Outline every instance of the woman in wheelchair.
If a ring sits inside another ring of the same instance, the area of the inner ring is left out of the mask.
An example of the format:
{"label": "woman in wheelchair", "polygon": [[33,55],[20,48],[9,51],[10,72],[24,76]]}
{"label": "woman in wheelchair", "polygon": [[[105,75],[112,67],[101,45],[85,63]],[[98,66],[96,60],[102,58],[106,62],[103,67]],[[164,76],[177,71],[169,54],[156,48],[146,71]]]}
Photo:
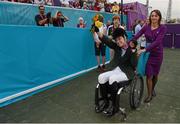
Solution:
{"label": "woman in wheelchair", "polygon": [[[127,43],[124,34],[125,36],[125,32],[123,29],[119,28],[115,29],[113,33],[113,39],[116,41],[114,42],[106,36],[104,34],[100,33],[97,27],[95,27],[95,30],[97,33],[102,42],[106,44],[109,48],[114,49],[115,53],[114,56],[114,60],[111,61],[116,61],[114,64],[114,66],[111,71],[108,71],[99,75],[98,80],[98,81],[100,88],[100,93],[102,97],[103,101],[104,102],[100,105],[95,107],[96,112],[102,112],[108,116],[111,116],[118,112],[119,110],[115,104],[116,104],[116,94],[118,90],[119,87],[121,87],[121,83],[122,83],[125,81],[131,80],[135,75],[135,70],[137,63],[137,57],[136,50],[132,50],[135,49],[137,44],[134,40],[133,42],[135,43],[131,43],[131,45]],[[110,94],[110,98],[109,100],[108,94]],[[134,47],[134,48],[131,47],[135,46]]]}

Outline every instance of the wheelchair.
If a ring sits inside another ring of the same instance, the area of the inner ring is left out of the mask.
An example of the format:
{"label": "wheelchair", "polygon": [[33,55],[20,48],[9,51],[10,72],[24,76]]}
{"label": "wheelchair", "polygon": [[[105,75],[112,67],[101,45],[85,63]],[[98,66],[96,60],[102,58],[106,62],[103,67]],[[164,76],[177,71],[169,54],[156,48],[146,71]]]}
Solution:
{"label": "wheelchair", "polygon": [[[136,74],[132,80],[131,80],[120,82],[117,83],[122,85],[118,85],[118,90],[116,96],[116,107],[119,108],[119,113],[120,111],[123,116],[123,120],[126,120],[127,115],[126,114],[125,109],[120,107],[120,96],[122,92],[129,93],[129,104],[131,109],[135,110],[140,106],[143,95],[144,89],[144,82],[143,77],[139,76],[141,75]],[[100,88],[98,83],[95,89],[95,106],[100,106],[98,105],[102,104],[103,99],[102,98],[100,92]],[[111,100],[110,96],[108,96],[108,99]],[[96,112],[96,109],[95,110]]]}

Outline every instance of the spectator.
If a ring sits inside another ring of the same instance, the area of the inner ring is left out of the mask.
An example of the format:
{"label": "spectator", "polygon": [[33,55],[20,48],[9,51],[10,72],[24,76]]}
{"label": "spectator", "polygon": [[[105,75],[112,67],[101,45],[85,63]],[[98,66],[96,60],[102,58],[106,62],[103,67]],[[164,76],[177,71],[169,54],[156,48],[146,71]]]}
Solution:
{"label": "spectator", "polygon": [[52,18],[52,22],[53,26],[58,27],[64,27],[64,22],[65,22],[69,21],[68,17],[64,16],[60,11],[57,11],[55,16],[56,17]]}
{"label": "spectator", "polygon": [[77,27],[80,28],[85,28],[86,26],[85,22],[84,24],[84,20],[81,16],[79,19],[79,24],[77,24]]}
{"label": "spectator", "polygon": [[35,19],[37,26],[47,26],[49,22],[49,20],[45,14],[45,7],[42,5],[40,5],[39,8],[39,14],[35,16]]}
{"label": "spectator", "polygon": [[69,7],[69,1],[67,0],[61,0],[62,6],[65,7]]}
{"label": "spectator", "polygon": [[42,4],[43,5],[44,4],[44,0],[34,0],[35,5],[36,4],[40,4],[38,5]]}
{"label": "spectator", "polygon": [[93,10],[94,8],[94,0],[88,0],[89,6],[89,10]]}
{"label": "spectator", "polygon": [[108,28],[111,24],[111,21],[109,19],[106,24],[107,30]]}
{"label": "spectator", "polygon": [[105,12],[111,12],[112,6],[111,8],[111,4],[107,3],[105,3]]}
{"label": "spectator", "polygon": [[[16,0],[15,2],[25,3],[29,3],[32,4],[33,2],[33,0]],[[12,3],[12,0],[11,1]]]}
{"label": "spectator", "polygon": [[114,6],[112,8],[112,13],[115,14],[119,14],[120,9],[119,5],[115,2],[114,1]]}
{"label": "spectator", "polygon": [[51,6],[53,5],[52,0],[45,0],[45,4]]}
{"label": "spectator", "polygon": [[91,3],[89,6],[89,10],[94,10],[94,7]]}
{"label": "spectator", "polygon": [[150,22],[149,23],[149,18],[147,18],[144,25],[148,25]]}
{"label": "spectator", "polygon": [[102,0],[99,4],[100,10],[101,12],[105,12],[105,7],[104,9],[105,6],[103,1]]}
{"label": "spectator", "polygon": [[[98,36],[96,32],[93,33],[94,40],[95,42],[94,41],[95,53],[96,58],[97,60],[98,66],[97,70],[98,68],[98,71],[105,71],[105,61],[106,49],[106,45],[103,43],[101,41]],[[105,24],[103,24],[99,29],[101,33],[102,33],[106,34],[107,32],[106,31],[107,29]],[[99,21],[103,23],[104,21],[104,19],[102,15],[99,15],[99,19],[100,17]],[[100,62],[100,53],[102,57],[102,64],[103,64],[101,67]]]}
{"label": "spectator", "polygon": [[74,8],[80,9],[81,8],[80,4],[78,0],[76,0],[73,4]]}
{"label": "spectator", "polygon": [[94,7],[95,12],[96,11],[100,11],[100,6],[98,0],[96,0]]}
{"label": "spectator", "polygon": [[84,2],[83,5],[83,9],[88,10],[89,10],[89,8],[86,2]]}
{"label": "spectator", "polygon": [[[124,29],[125,28],[121,26],[120,23],[120,16],[116,15],[113,17],[113,25],[109,26],[108,30],[107,31],[107,35],[108,35],[110,39],[112,39],[112,35],[115,29],[120,28]],[[112,49],[110,49],[110,60],[113,60],[114,56],[114,50]],[[127,38],[127,35],[125,31],[124,33],[126,36]]]}
{"label": "spectator", "polygon": [[[146,46],[146,40],[143,34],[138,40],[137,39],[139,46],[140,44],[140,49],[144,49]],[[135,35],[141,30],[144,25],[144,21],[143,20],[139,20],[138,23],[135,28]]]}
{"label": "spectator", "polygon": [[135,28],[138,23],[138,19],[135,19],[134,24],[133,22],[132,29],[134,35],[135,33]]}
{"label": "spectator", "polygon": [[83,2],[84,4],[83,0],[79,0],[79,4],[81,9],[83,6]]}
{"label": "spectator", "polygon": [[139,19],[138,23],[135,28],[135,35],[141,30],[143,25],[144,25],[144,21],[140,20]]}
{"label": "spectator", "polygon": [[[107,33],[108,31],[108,36],[112,36],[114,29],[119,28],[125,29],[124,28],[124,27],[120,25],[120,16],[117,15],[113,16],[113,20],[112,18],[113,24],[110,26],[109,27]],[[127,34],[125,33],[126,38],[127,36]]]}
{"label": "spectator", "polygon": [[74,2],[73,1],[69,1],[69,6],[70,8],[74,8]]}

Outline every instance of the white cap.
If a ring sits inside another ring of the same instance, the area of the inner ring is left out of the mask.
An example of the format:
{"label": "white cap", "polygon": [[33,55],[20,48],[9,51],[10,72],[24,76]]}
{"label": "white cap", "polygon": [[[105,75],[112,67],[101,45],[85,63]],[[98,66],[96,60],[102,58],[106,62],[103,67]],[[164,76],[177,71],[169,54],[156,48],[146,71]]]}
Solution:
{"label": "white cap", "polygon": [[80,20],[84,21],[85,20],[81,17],[80,16],[78,20],[80,21]]}

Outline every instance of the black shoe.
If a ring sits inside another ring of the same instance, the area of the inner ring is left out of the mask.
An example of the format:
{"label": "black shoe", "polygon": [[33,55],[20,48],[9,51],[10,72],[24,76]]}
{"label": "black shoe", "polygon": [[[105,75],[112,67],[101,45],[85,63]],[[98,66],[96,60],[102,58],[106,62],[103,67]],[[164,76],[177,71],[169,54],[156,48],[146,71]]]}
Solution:
{"label": "black shoe", "polygon": [[101,68],[100,64],[97,68],[99,71]]}
{"label": "black shoe", "polygon": [[102,71],[100,64],[97,68],[97,71],[100,72],[101,72],[101,69]]}
{"label": "black shoe", "polygon": [[148,103],[152,100],[152,96],[150,97],[148,96],[144,101],[144,103]]}
{"label": "black shoe", "polygon": [[103,111],[108,108],[109,105],[108,102],[103,102],[101,105],[97,106],[95,106],[95,112],[98,113],[102,112]]}
{"label": "black shoe", "polygon": [[102,68],[105,69],[105,65],[102,65]]}
{"label": "black shoe", "polygon": [[107,109],[103,111],[103,115],[104,114],[109,117],[110,117],[116,114],[119,110],[120,109],[113,107],[115,106],[112,106]]}
{"label": "black shoe", "polygon": [[153,90],[152,97],[156,97],[156,93],[155,90]]}
{"label": "black shoe", "polygon": [[106,71],[105,66],[106,65],[102,65],[101,67],[101,71],[104,72]]}

